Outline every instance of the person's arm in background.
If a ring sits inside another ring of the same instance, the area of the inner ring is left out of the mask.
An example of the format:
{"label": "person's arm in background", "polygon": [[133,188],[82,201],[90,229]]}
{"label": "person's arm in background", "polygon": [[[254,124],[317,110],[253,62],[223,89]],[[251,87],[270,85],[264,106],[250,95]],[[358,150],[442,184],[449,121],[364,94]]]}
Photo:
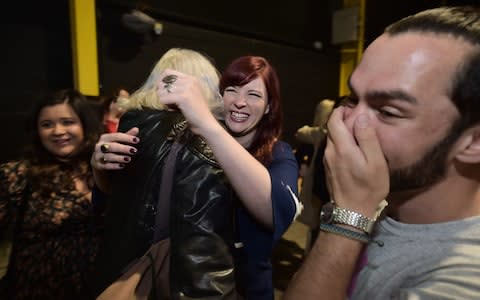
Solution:
{"label": "person's arm in background", "polygon": [[314,119],[314,125],[323,128],[327,122],[332,111],[335,105],[335,101],[330,99],[324,99],[317,105],[320,106],[316,109],[317,111],[316,115]]}
{"label": "person's arm in background", "polygon": [[[108,133],[102,134],[96,145],[90,161],[94,177],[95,183],[99,190],[105,193],[110,193],[110,180],[108,171],[113,170],[118,170],[123,168],[125,164],[131,161],[131,156],[135,154],[137,150],[136,148],[129,145],[130,144],[137,144],[139,141],[138,136],[138,128],[134,127],[124,133],[119,132],[113,133]],[[102,145],[104,145],[108,148],[106,152],[102,152]]]}
{"label": "person's arm in background", "polygon": [[313,126],[304,125],[296,131],[295,136],[295,138],[299,141],[303,143],[315,145],[317,141],[321,139],[322,137],[322,128],[315,126],[311,127]]}
{"label": "person's arm in background", "polygon": [[324,127],[327,121],[335,103],[333,100],[325,99],[320,101],[316,109],[316,113],[314,117],[314,125],[310,126],[306,125],[298,129],[295,135],[296,139],[301,142],[316,145],[325,137],[326,133]]}
{"label": "person's arm in background", "polygon": [[[387,165],[376,135],[374,128],[369,126],[369,116],[363,114],[356,119],[352,135],[343,122],[344,107],[340,107],[333,112],[328,124],[329,130],[327,148],[325,152],[326,168],[330,191],[337,206],[350,209],[370,218],[374,217],[378,204],[386,197],[389,187],[389,178]],[[362,243],[342,236],[322,231],[307,258],[298,272],[294,277],[284,295],[284,299],[346,299],[349,285],[358,259],[363,247]]]}

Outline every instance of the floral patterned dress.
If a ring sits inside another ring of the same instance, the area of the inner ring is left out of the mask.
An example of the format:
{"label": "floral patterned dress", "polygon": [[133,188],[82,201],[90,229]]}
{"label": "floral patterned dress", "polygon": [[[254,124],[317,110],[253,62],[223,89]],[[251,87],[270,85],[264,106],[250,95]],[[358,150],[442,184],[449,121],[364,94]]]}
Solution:
{"label": "floral patterned dress", "polygon": [[[92,269],[99,242],[99,231],[94,222],[91,204],[91,192],[78,192],[72,184],[71,190],[55,190],[47,197],[30,188],[27,179],[28,162],[22,161],[0,164],[0,229],[8,228],[8,224],[17,224],[16,218],[20,215],[22,221],[16,235],[13,239],[13,246],[9,273],[12,279],[10,288],[13,293],[13,299],[88,299],[92,298],[86,283],[86,276]],[[61,172],[55,175],[55,181],[65,180],[68,175]]]}

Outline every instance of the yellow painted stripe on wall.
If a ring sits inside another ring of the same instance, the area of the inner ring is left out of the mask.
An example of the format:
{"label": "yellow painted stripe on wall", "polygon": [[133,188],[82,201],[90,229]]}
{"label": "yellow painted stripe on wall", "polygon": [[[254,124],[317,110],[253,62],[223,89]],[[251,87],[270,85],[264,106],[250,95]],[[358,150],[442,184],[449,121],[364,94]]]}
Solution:
{"label": "yellow painted stripe on wall", "polygon": [[97,46],[96,23],[95,0],[70,0],[70,13],[71,27],[74,81],[74,87],[86,95],[90,95],[95,96],[99,95],[99,84]]}
{"label": "yellow painted stripe on wall", "polygon": [[342,96],[350,94],[350,90],[348,86],[348,80],[355,67],[357,62],[356,57],[357,59],[357,53],[350,48],[346,48],[342,47],[341,51],[340,60],[340,67],[339,96]]}
{"label": "yellow painted stripe on wall", "polygon": [[341,48],[340,58],[339,87],[339,95],[342,96],[347,95],[351,92],[348,86],[348,81],[349,77],[360,60],[363,54],[364,42],[365,19],[366,5],[366,0],[344,0],[344,7],[359,6],[358,27],[358,34],[357,41],[350,44],[344,45]]}

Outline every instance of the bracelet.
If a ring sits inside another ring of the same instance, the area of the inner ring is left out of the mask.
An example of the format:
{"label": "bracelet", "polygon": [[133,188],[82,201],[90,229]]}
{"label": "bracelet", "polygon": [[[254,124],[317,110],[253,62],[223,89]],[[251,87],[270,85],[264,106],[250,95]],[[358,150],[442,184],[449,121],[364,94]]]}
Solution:
{"label": "bracelet", "polygon": [[320,223],[320,230],[328,232],[346,237],[352,239],[359,241],[363,243],[367,243],[371,240],[368,234],[355,231],[339,226],[332,224],[326,224],[322,223],[321,225]]}

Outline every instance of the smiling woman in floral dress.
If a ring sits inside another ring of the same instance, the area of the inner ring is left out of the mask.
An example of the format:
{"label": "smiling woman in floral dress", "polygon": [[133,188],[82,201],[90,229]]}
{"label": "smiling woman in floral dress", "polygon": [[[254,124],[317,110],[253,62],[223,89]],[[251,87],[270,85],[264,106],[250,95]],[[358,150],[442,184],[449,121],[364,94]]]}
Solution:
{"label": "smiling woman in floral dress", "polygon": [[91,105],[82,94],[74,90],[61,90],[41,100],[34,109],[31,120],[32,147],[25,159],[0,164],[0,228],[5,229],[10,223],[14,228],[13,244],[7,274],[2,283],[2,297],[8,292],[11,299],[90,299],[89,291],[84,282],[84,276],[91,266],[97,250],[98,233],[95,229],[91,201],[92,174],[88,163],[94,144],[102,127],[101,121],[91,117],[96,115]]}

